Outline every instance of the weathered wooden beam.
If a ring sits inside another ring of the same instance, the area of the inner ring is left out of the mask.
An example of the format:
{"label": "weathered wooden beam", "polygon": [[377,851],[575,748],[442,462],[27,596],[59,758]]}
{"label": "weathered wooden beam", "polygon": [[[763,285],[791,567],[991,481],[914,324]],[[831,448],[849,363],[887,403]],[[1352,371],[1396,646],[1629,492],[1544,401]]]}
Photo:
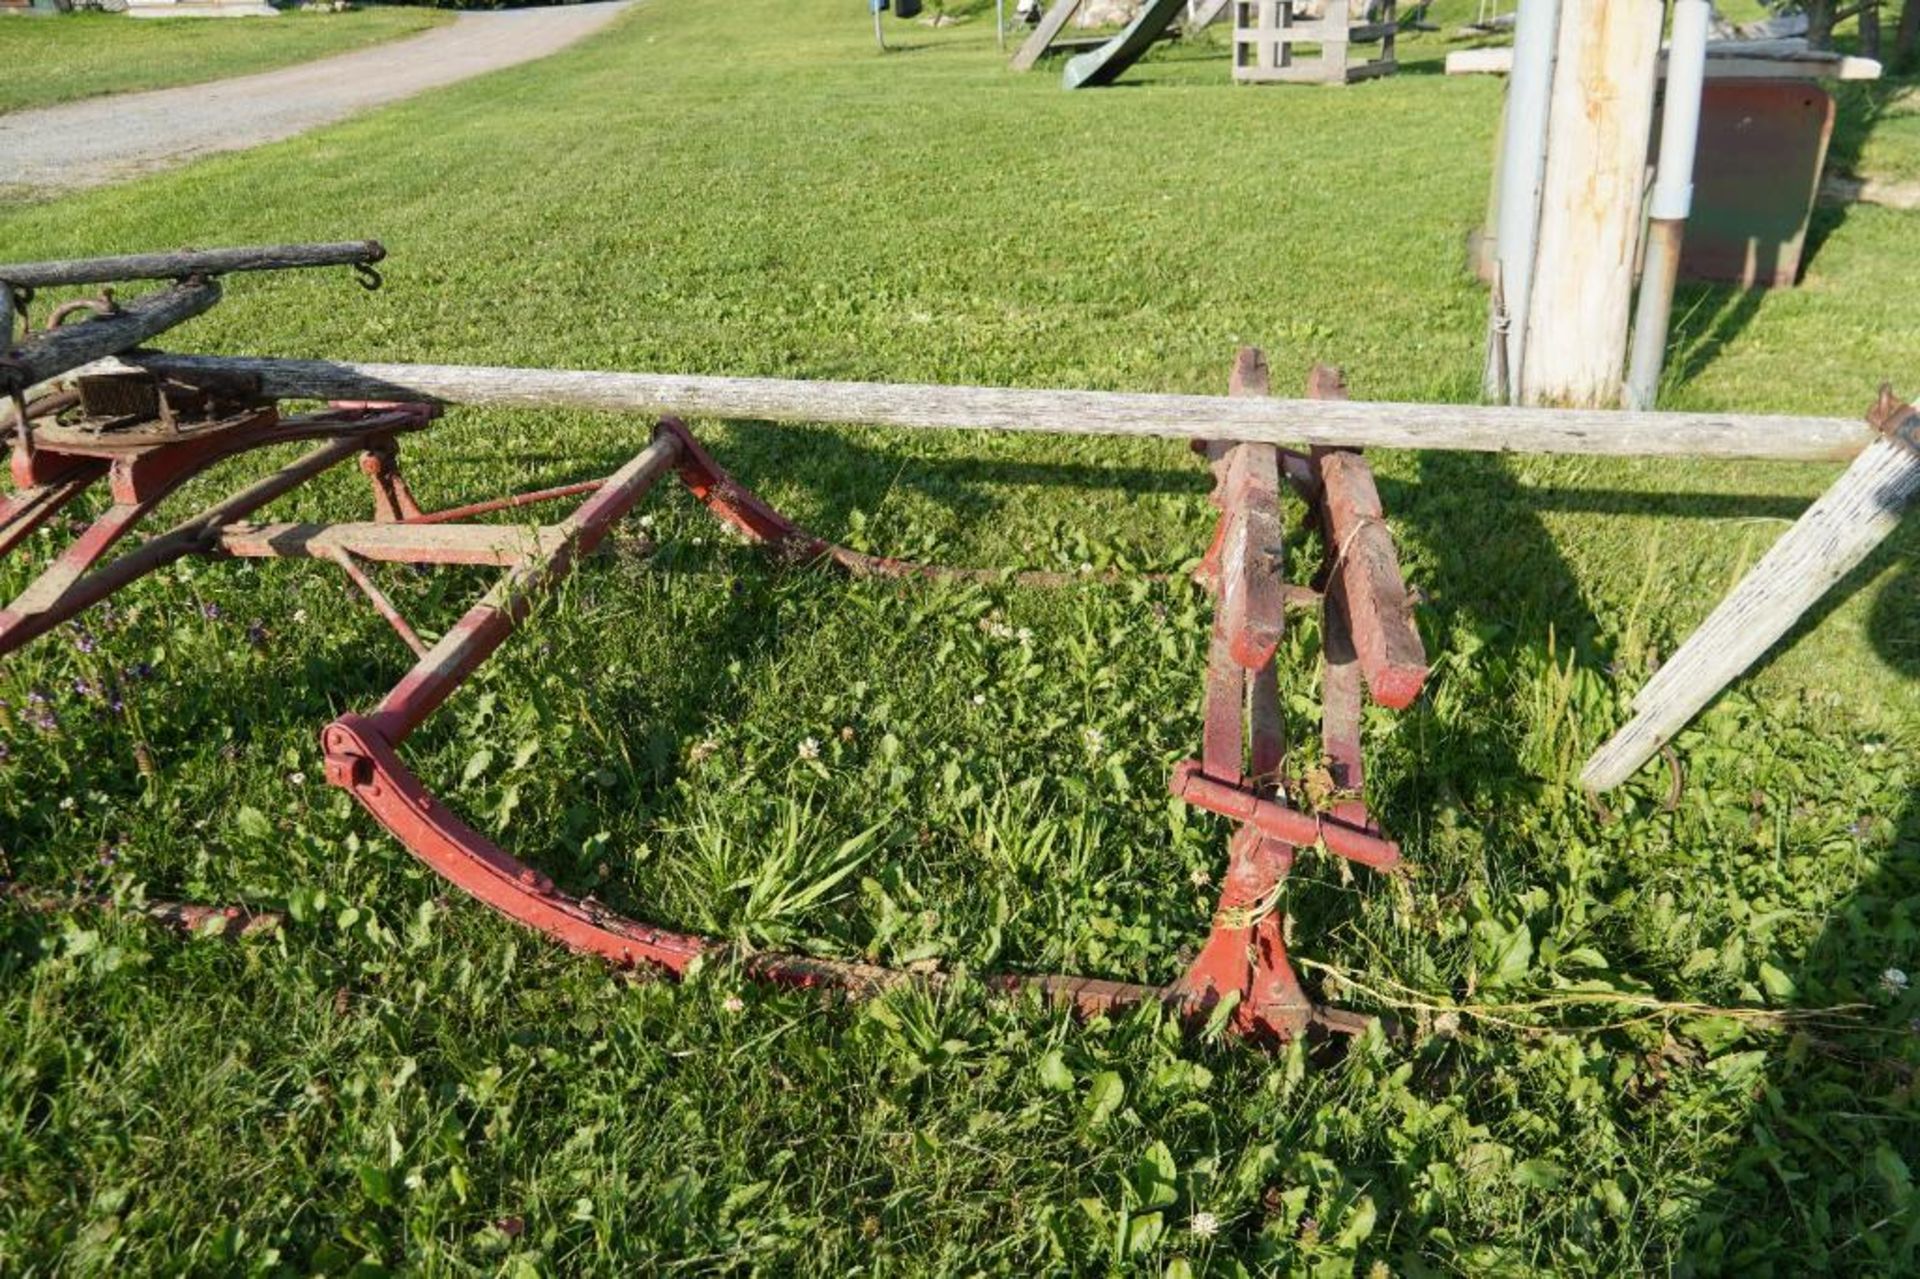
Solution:
{"label": "weathered wooden beam", "polygon": [[1524,403],[1606,408],[1617,405],[1625,369],[1628,323],[1656,80],[1657,57],[1666,6],[1639,0],[1562,0],[1556,64],[1550,96],[1534,270],[1525,316],[1524,363],[1512,372]]}
{"label": "weathered wooden beam", "polygon": [[[1419,696],[1429,669],[1391,535],[1369,464],[1361,454],[1346,449],[1316,450],[1330,561],[1327,588],[1330,612],[1344,612],[1348,637],[1374,701],[1394,709],[1404,709]],[[1344,380],[1337,370],[1317,365],[1309,378],[1309,393],[1318,400],[1337,401],[1346,397]]]}
{"label": "weathered wooden beam", "polygon": [[[1883,66],[1875,59],[1817,51],[1794,51],[1764,47],[1761,42],[1726,42],[1708,46],[1707,80],[1795,79],[1880,80]],[[1447,54],[1444,65],[1446,75],[1509,74],[1513,61],[1513,49],[1509,47],[1458,50]],[[1661,74],[1665,72],[1665,56],[1663,52]]]}
{"label": "weathered wooden beam", "polygon": [[1035,30],[1021,46],[1010,62],[1011,70],[1028,71],[1047,52],[1074,14],[1081,6],[1084,0],[1056,0],[1047,10]]}
{"label": "weathered wooden beam", "polygon": [[1897,432],[1904,423],[1905,441],[1891,435],[1872,444],[1778,541],[1635,696],[1633,717],[1586,762],[1580,780],[1589,790],[1602,791],[1622,784],[1728,685],[1760,658],[1833,586],[1894,531],[1906,506],[1920,490],[1920,416],[1909,409],[1893,425]]}
{"label": "weathered wooden beam", "polygon": [[238,247],[210,250],[186,250],[0,265],[0,280],[18,289],[113,282],[140,279],[183,279],[189,276],[215,276],[231,272],[353,265],[371,265],[385,258],[385,248],[376,240]]}
{"label": "weathered wooden beam", "polygon": [[1827,461],[1850,459],[1872,442],[1872,433],[1857,419],[1700,412],[1623,412],[1503,406],[1310,401],[1267,398],[787,380],[607,372],[337,362],[142,353],[119,362],[185,380],[207,374],[248,374],[267,398],[415,401],[503,408],[560,408],[670,416],[931,429],[966,429],[1442,450]]}
{"label": "weathered wooden beam", "polygon": [[154,336],[211,308],[222,296],[217,280],[188,280],[135,299],[108,315],[94,317],[25,338],[0,357],[0,395],[10,396],[89,363],[125,351]]}
{"label": "weathered wooden beam", "polygon": [[[1240,443],[1229,448],[1222,459],[1219,501],[1224,514],[1219,547],[1219,611],[1231,656],[1244,670],[1260,670],[1271,663],[1285,626],[1284,532],[1280,514],[1280,470],[1277,449],[1270,444]],[[1257,348],[1243,347],[1237,354],[1228,392],[1233,397],[1265,396],[1271,384],[1265,358]]]}

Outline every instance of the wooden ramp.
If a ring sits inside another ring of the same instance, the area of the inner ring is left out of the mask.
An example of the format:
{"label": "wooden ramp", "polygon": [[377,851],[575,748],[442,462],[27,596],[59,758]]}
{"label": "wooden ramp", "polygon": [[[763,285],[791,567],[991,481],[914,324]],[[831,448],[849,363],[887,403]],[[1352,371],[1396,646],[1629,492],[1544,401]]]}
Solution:
{"label": "wooden ramp", "polygon": [[1062,81],[1068,90],[1109,84],[1123,73],[1158,40],[1172,22],[1184,12],[1186,0],[1151,0],[1125,29],[1098,49],[1078,55],[1068,62]]}
{"label": "wooden ramp", "polygon": [[1011,70],[1028,71],[1047,51],[1082,4],[1084,0],[1055,0],[1054,4],[1047,9],[1039,25],[1019,49],[1010,62]]}

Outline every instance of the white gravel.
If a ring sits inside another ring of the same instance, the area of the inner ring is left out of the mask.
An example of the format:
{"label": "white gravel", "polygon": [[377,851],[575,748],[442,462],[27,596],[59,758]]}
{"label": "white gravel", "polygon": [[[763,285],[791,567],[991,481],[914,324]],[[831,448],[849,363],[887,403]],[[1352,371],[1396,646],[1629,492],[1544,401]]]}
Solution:
{"label": "white gravel", "polygon": [[409,38],[274,71],[177,88],[104,97],[0,115],[0,189],[37,194],[101,185],[184,163],[201,156],[276,141],[422,91],[548,55],[604,27],[634,0],[612,0],[600,3],[462,13],[452,23]]}

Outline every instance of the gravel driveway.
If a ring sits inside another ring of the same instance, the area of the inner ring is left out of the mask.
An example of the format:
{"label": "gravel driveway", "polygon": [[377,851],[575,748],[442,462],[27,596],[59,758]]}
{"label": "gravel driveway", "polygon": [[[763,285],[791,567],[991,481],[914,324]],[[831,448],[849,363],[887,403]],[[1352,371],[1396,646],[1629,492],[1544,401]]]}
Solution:
{"label": "gravel driveway", "polygon": [[0,189],[39,194],[105,184],[187,162],[201,156],[276,141],[425,90],[550,54],[605,26],[627,8],[632,0],[462,14],[449,24],[414,37],[274,71],[164,90],[110,96],[0,115]]}

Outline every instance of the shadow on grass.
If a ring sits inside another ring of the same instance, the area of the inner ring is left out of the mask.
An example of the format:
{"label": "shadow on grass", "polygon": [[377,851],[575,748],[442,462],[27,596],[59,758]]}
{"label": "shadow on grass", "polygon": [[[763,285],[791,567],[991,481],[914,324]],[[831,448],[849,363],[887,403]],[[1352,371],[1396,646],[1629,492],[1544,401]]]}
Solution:
{"label": "shadow on grass", "polygon": [[[1913,789],[1890,821],[1893,834],[1868,873],[1840,897],[1792,976],[1792,1006],[1810,1012],[1860,1004],[1857,1027],[1798,1031],[1767,1051],[1764,1072],[1756,1078],[1741,1140],[1702,1201],[1677,1267],[1678,1274],[1911,1274],[1920,1259],[1920,1200],[1911,1177],[1920,1164],[1920,992],[1910,986],[1909,970],[1920,969],[1920,789]],[[1855,825],[1860,861],[1875,815],[1867,813]]]}

